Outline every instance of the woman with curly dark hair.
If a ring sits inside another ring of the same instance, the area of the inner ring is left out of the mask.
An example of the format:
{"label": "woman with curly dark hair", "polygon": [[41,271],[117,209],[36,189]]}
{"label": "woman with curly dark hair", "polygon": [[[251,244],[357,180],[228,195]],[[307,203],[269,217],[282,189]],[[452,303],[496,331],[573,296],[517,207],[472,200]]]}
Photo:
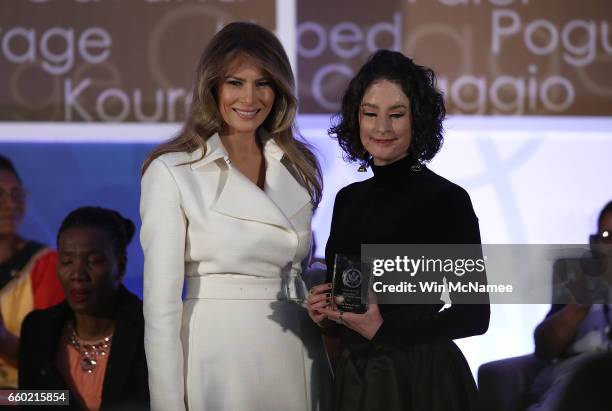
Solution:
{"label": "woman with curly dark hair", "polygon": [[434,72],[397,52],[382,50],[374,54],[351,81],[344,95],[337,123],[329,131],[338,140],[347,159],[372,168],[374,176],[366,181],[351,184],[338,192],[335,202],[330,235],[326,249],[328,283],[313,288],[308,299],[309,315],[326,333],[340,336],[340,347],[335,369],[335,410],[471,410],[477,408],[477,390],[467,362],[452,340],[484,333],[488,327],[490,311],[487,298],[479,305],[456,304],[456,299],[450,308],[441,310],[444,303],[424,305],[379,305],[371,301],[364,313],[343,312],[329,301],[335,255],[358,255],[362,244],[481,244],[478,223],[467,191],[430,171],[423,163],[433,158],[442,145],[442,121],[445,115],[443,96],[436,88]]}

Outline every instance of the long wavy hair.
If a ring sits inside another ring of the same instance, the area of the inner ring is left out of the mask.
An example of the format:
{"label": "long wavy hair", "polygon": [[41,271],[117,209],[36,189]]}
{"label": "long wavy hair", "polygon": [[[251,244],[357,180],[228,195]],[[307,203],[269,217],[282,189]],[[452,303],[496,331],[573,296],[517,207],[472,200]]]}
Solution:
{"label": "long wavy hair", "polygon": [[309,145],[298,139],[294,127],[297,110],[297,101],[294,91],[295,81],[288,58],[282,45],[275,35],[266,29],[253,23],[235,22],[227,25],[213,37],[201,56],[196,70],[191,107],[183,127],[177,136],[155,148],[145,159],[142,169],[143,174],[151,162],[162,154],[173,152],[192,152],[201,148],[203,158],[206,152],[206,141],[214,134],[223,130],[224,122],[218,108],[218,88],[232,62],[240,56],[248,56],[259,63],[263,72],[272,79],[275,96],[273,108],[261,127],[266,130],[285,154],[292,172],[309,192],[313,206],[316,207],[320,201],[322,193],[322,179],[319,164]]}
{"label": "long wavy hair", "polygon": [[361,143],[359,121],[359,109],[364,95],[369,86],[376,81],[383,79],[390,81],[400,86],[403,92],[410,100],[412,127],[412,138],[408,153],[414,162],[426,162],[432,159],[441,148],[443,141],[443,122],[446,112],[442,93],[437,89],[435,73],[430,68],[418,65],[411,59],[398,52],[387,50],[379,50],[363,65],[357,74],[350,82],[343,96],[340,112],[335,115],[332,127],[327,131],[330,136],[337,139],[344,153],[344,158],[349,161],[367,163],[370,159],[370,155]]}

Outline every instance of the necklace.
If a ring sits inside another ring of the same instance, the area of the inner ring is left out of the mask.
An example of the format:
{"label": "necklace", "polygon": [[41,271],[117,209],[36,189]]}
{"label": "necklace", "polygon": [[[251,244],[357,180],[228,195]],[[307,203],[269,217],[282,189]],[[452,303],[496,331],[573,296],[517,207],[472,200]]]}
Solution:
{"label": "necklace", "polygon": [[81,359],[80,362],[80,366],[83,371],[91,374],[95,369],[97,365],[97,358],[107,356],[110,351],[113,335],[111,334],[95,344],[83,343],[77,336],[74,326],[70,323],[69,327],[71,332],[69,343],[80,355]]}

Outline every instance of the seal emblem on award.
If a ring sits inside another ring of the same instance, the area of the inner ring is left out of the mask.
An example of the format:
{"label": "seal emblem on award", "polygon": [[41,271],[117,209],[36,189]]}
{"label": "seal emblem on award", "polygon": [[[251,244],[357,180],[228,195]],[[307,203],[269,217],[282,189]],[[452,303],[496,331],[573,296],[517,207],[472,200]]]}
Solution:
{"label": "seal emblem on award", "polygon": [[347,312],[364,313],[367,308],[367,296],[369,285],[368,271],[363,268],[360,255],[353,255],[335,254],[334,267],[332,282],[332,297],[343,296],[343,302],[338,304],[339,309]]}
{"label": "seal emblem on award", "polygon": [[350,267],[342,272],[342,281],[344,285],[350,288],[358,288],[361,284],[362,280],[362,276],[360,271],[354,267]]}

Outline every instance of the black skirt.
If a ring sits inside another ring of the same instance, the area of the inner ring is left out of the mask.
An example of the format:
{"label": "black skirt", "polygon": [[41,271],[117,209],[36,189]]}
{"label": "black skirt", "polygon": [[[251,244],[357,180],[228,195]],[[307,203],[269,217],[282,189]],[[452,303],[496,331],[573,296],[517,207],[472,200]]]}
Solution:
{"label": "black skirt", "polygon": [[374,343],[351,343],[342,345],[336,367],[334,411],[469,411],[478,409],[477,388],[467,362],[458,347],[451,341],[437,341],[433,342],[399,347],[382,346]]}

